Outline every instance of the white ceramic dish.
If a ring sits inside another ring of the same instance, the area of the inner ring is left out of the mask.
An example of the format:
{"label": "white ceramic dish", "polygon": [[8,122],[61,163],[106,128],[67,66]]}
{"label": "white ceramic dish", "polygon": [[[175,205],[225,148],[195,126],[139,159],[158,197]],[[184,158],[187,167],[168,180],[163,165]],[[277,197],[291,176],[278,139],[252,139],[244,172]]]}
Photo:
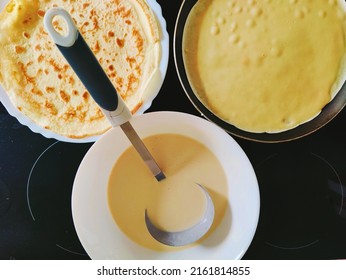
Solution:
{"label": "white ceramic dish", "polygon": [[176,252],[159,252],[147,249],[129,240],[117,226],[109,212],[107,200],[107,188],[108,178],[112,168],[117,159],[131,144],[119,127],[114,128],[109,131],[91,147],[81,163],[75,178],[72,195],[72,212],[74,224],[80,240],[88,255],[93,259],[239,259],[244,255],[252,240],[256,230],[259,216],[260,200],[257,180],[251,164],[240,146],[224,131],[210,122],[201,118],[183,113],[169,112],[156,112],[134,117],[131,122],[141,138],[160,133],[176,133],[191,137],[208,146],[218,158],[224,168],[229,184],[229,209],[220,225],[213,234],[197,246]]}
{"label": "white ceramic dish", "polygon": [[[159,92],[164,80],[166,73],[168,64],[169,52],[169,36],[166,29],[166,22],[163,17],[161,8],[159,4],[154,0],[146,0],[154,13],[160,25],[161,29],[161,59],[159,69],[159,75],[157,75],[157,79],[155,81],[155,86],[152,87],[152,93],[146,97],[143,101],[143,105],[139,109],[135,115],[139,115],[143,113],[150,108],[152,102]],[[76,143],[82,143],[93,142],[100,138],[100,136],[93,136],[80,139],[75,139],[62,136],[44,128],[40,126],[35,123],[29,118],[22,114],[11,102],[9,98],[4,89],[0,85],[0,101],[4,106],[10,115],[16,118],[21,124],[31,128],[29,129],[36,133],[39,133],[47,138],[52,138],[56,139],[60,141]],[[0,10],[1,12],[10,0],[0,1]]]}

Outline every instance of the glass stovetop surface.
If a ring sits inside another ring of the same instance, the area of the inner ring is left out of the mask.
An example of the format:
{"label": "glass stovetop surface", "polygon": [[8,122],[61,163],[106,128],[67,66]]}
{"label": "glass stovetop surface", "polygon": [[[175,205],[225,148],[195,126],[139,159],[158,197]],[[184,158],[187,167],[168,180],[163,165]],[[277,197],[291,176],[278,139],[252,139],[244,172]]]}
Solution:
{"label": "glass stovetop surface", "polygon": [[[345,134],[346,114],[345,108],[332,122],[313,134],[295,141],[277,144],[266,144],[253,142],[234,137],[246,153],[254,167],[259,183],[261,199],[261,209],[258,227],[253,241],[243,259],[333,259],[346,258],[346,186],[346,138]],[[80,162],[92,144],[72,144],[45,138],[32,132],[8,114],[0,103],[0,259],[89,259],[79,241],[73,225],[71,210],[71,195],[73,180]],[[166,79],[160,92],[149,111],[179,111],[199,115],[184,93],[176,74],[171,50]],[[172,36],[176,17],[181,1],[167,1],[159,0],[167,25],[168,33]]]}

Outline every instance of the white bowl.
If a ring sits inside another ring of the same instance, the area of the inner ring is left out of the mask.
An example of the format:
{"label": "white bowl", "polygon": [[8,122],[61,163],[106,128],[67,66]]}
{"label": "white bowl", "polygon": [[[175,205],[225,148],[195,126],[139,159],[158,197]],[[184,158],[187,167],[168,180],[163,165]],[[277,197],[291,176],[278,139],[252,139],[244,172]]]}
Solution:
{"label": "white bowl", "polygon": [[244,255],[252,240],[256,230],[259,216],[260,200],[257,180],[252,165],[239,145],[228,134],[218,127],[205,119],[183,113],[171,112],[154,112],[134,117],[131,122],[138,133],[142,138],[161,133],[175,133],[193,138],[207,146],[216,156],[223,167],[227,177],[229,194],[228,209],[221,223],[215,231],[199,245],[175,252],[159,252],[145,248],[135,243],[125,236],[114,221],[108,207],[107,196],[108,180],[112,167],[119,157],[131,144],[119,127],[113,128],[94,144],[86,154],[77,172],[73,186],[72,199],[72,214],[75,227],[80,240],[85,250],[92,259],[239,259]]}
{"label": "white bowl", "polygon": [[[169,36],[166,29],[166,22],[163,17],[161,8],[159,4],[154,0],[147,0],[148,3],[152,10],[155,15],[160,27],[161,31],[161,38],[160,42],[161,46],[161,58],[159,68],[159,73],[155,77],[155,85],[151,87],[151,92],[145,98],[142,105],[135,114],[137,115],[142,114],[148,109],[149,109],[154,99],[158,94],[163,83],[166,73],[168,64],[169,52]],[[53,138],[63,142],[80,143],[94,142],[101,137],[100,135],[87,137],[79,139],[71,138],[60,135],[44,128],[38,125],[29,118],[23,114],[13,105],[4,89],[0,86],[0,101],[6,109],[8,113],[17,119],[21,124],[26,126],[32,131],[40,134],[48,138]],[[0,10],[1,12],[10,0],[0,1]]]}

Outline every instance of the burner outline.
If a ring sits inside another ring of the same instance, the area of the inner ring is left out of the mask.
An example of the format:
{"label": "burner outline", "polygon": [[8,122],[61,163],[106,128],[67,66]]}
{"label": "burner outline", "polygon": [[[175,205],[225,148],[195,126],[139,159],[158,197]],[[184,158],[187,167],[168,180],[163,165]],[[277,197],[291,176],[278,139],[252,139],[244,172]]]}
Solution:
{"label": "burner outline", "polygon": [[[336,177],[338,181],[340,189],[341,196],[341,200],[340,207],[338,214],[341,215],[342,213],[344,192],[342,183],[341,179],[336,170],[330,162],[323,157],[315,153],[311,152],[309,152],[309,154],[315,157],[324,163],[332,170]],[[321,240],[317,239],[305,245],[298,246],[292,247],[287,247],[276,245],[268,241],[264,241],[264,243],[274,248],[285,250],[298,250],[306,248],[312,246],[316,244]],[[274,153],[270,155],[269,155],[258,164],[257,167],[258,168],[262,165],[267,161],[279,155],[279,153]]]}
{"label": "burner outline", "polygon": [[293,247],[289,247],[279,246],[271,243],[267,241],[265,241],[265,245],[266,244],[270,246],[278,249],[287,250],[297,250],[306,248],[312,246],[316,244],[321,240],[317,239],[314,241],[312,241],[312,242],[305,245]]}
{"label": "burner outline", "polygon": [[75,251],[70,250],[58,244],[54,244],[57,245],[55,246],[62,250],[67,251],[65,252],[71,253],[77,255],[84,256],[88,256],[88,255],[84,253],[80,253]]}
{"label": "burner outline", "polygon": [[47,147],[38,157],[35,161],[30,171],[27,182],[27,202],[30,214],[34,222],[35,221],[36,221],[35,217],[32,210],[29,197],[29,190],[30,182],[33,171],[35,168],[37,164],[41,158],[49,149],[61,141],[57,141]]}
{"label": "burner outline", "polygon": [[[56,141],[50,145],[43,151],[41,153],[35,161],[29,173],[28,179],[27,182],[27,190],[26,194],[27,202],[30,214],[34,222],[36,222],[36,219],[33,213],[33,211],[30,203],[29,192],[31,177],[34,170],[37,164],[43,155],[51,148],[57,144],[61,142],[62,141]],[[55,246],[64,251],[77,255],[84,256],[88,256],[88,255],[84,253],[80,253],[75,251],[70,250],[56,243]]]}

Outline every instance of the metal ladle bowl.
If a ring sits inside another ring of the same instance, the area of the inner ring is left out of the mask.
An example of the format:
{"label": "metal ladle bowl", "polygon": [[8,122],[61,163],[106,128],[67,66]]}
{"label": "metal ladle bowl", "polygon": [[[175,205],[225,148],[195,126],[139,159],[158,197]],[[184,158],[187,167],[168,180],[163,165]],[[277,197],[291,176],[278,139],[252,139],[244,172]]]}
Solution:
{"label": "metal ladle bowl", "polygon": [[204,193],[206,198],[206,209],[203,216],[200,221],[193,226],[182,231],[171,232],[162,230],[155,226],[150,219],[147,209],[145,212],[145,220],[147,228],[149,232],[155,239],[164,244],[171,246],[182,246],[190,244],[195,242],[201,238],[207,233],[211,226],[213,222],[214,218],[214,205],[212,200],[208,192],[202,185],[197,183],[197,184],[201,189]]}

